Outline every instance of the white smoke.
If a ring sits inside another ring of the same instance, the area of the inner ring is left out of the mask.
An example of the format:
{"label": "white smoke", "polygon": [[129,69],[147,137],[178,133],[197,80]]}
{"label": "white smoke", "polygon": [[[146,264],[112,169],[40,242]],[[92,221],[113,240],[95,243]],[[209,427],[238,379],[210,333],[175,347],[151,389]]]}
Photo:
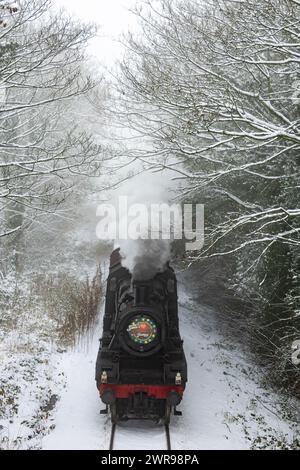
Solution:
{"label": "white smoke", "polygon": [[[164,270],[168,261],[170,260],[170,253],[171,239],[149,239],[149,219],[141,220],[140,233],[141,237],[137,239],[118,240],[115,246],[120,246],[123,266],[127,267],[132,274],[134,279],[145,280],[152,278],[156,273]],[[164,172],[162,173],[149,173],[138,175],[126,182],[118,191],[118,195],[127,196],[128,200],[128,206],[135,204],[142,204],[148,208],[148,213],[150,216],[152,204],[158,204],[169,203],[171,195],[172,188],[174,184],[169,173]],[[151,220],[151,231],[158,232],[161,238],[161,231],[159,221],[157,227],[153,226],[153,220]],[[127,216],[127,214],[120,214],[119,219],[119,225],[123,222],[122,218]]]}
{"label": "white smoke", "polygon": [[164,271],[167,263],[170,259],[170,240],[156,240],[146,239],[148,240],[139,239],[137,240],[127,240],[121,243],[121,247],[122,265],[128,268],[132,274],[133,279],[138,280],[145,280],[153,278],[156,273]]}

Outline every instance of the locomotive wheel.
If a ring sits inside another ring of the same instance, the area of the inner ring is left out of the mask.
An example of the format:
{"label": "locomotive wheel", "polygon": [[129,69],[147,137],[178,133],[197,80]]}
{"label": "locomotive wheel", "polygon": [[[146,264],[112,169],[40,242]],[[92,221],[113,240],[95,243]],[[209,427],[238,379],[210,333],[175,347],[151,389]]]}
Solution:
{"label": "locomotive wheel", "polygon": [[115,402],[114,404],[110,405],[111,422],[114,424],[116,424],[118,421],[117,406]]}
{"label": "locomotive wheel", "polygon": [[166,402],[165,408],[164,423],[165,425],[169,425],[170,421],[172,407],[168,404]]}

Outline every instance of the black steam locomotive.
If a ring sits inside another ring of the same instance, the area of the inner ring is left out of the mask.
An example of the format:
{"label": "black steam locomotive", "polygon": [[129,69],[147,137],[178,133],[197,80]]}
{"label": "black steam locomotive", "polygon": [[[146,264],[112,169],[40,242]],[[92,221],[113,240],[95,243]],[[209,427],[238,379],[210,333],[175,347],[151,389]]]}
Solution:
{"label": "black steam locomotive", "polygon": [[179,415],[176,407],[181,401],[187,379],[187,366],[183,348],[183,342],[179,333],[176,277],[172,268],[168,265],[164,272],[158,273],[150,280],[133,280],[129,271],[121,265],[120,250],[115,250],[110,257],[110,267],[107,285],[105,311],[103,323],[103,331],[96,363],[96,381],[102,402],[110,409],[112,422],[133,418],[152,419],[156,421],[162,420],[165,424],[169,423],[171,411]]}

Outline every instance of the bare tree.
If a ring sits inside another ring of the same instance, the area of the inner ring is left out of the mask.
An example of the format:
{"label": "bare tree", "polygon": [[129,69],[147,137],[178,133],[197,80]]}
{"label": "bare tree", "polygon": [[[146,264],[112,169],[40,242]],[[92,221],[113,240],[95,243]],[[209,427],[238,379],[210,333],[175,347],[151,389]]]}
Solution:
{"label": "bare tree", "polygon": [[[250,226],[249,237],[232,250],[240,250],[246,246],[259,243],[266,248],[277,240],[290,244],[298,244],[298,227],[289,225],[300,215],[298,209],[277,204],[255,204],[252,190],[247,193],[232,183],[243,177],[253,185],[284,183],[289,190],[293,190],[297,184],[298,171],[297,156],[300,142],[296,83],[299,54],[299,4],[293,1],[276,2],[211,2],[205,8],[201,2],[176,2],[165,0],[159,2],[142,2],[148,7],[147,14],[141,7],[136,13],[141,18],[143,40],[129,37],[129,55],[123,63],[123,112],[129,123],[141,136],[151,135],[157,146],[157,151],[136,152],[136,156],[150,160],[153,155],[153,164],[174,169],[182,179],[186,179],[189,192],[197,192],[205,188],[235,203],[236,217],[230,216],[214,233],[213,241],[214,247],[220,238]],[[276,230],[282,222],[285,228]]]}
{"label": "bare tree", "polygon": [[88,93],[97,84],[88,76],[85,55],[85,47],[88,41],[95,33],[94,27],[72,22],[66,15],[60,13],[52,14],[50,0],[20,0],[17,11],[9,12],[10,20],[0,34],[1,59],[0,66],[0,91],[1,95],[0,114],[0,237],[17,250],[17,240],[22,230],[36,221],[39,215],[46,216],[55,212],[58,206],[71,191],[76,175],[96,175],[99,170],[101,149],[94,142],[92,137],[75,122],[66,127],[65,114],[69,114],[75,100]]}

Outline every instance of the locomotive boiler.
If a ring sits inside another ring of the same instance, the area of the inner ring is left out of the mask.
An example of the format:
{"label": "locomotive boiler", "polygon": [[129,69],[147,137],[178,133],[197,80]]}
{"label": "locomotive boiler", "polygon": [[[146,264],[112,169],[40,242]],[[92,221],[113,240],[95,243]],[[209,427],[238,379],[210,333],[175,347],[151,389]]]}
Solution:
{"label": "locomotive boiler", "polygon": [[181,413],[175,407],[181,402],[187,379],[187,367],[182,341],[179,330],[176,275],[168,263],[164,270],[156,274],[150,280],[134,279],[128,269],[122,266],[119,248],[113,252],[110,258],[110,266],[107,284],[103,331],[96,363],[96,381],[102,402],[106,405],[106,412],[110,409],[112,423],[132,418],[151,419],[169,424],[172,409],[176,415]]}

